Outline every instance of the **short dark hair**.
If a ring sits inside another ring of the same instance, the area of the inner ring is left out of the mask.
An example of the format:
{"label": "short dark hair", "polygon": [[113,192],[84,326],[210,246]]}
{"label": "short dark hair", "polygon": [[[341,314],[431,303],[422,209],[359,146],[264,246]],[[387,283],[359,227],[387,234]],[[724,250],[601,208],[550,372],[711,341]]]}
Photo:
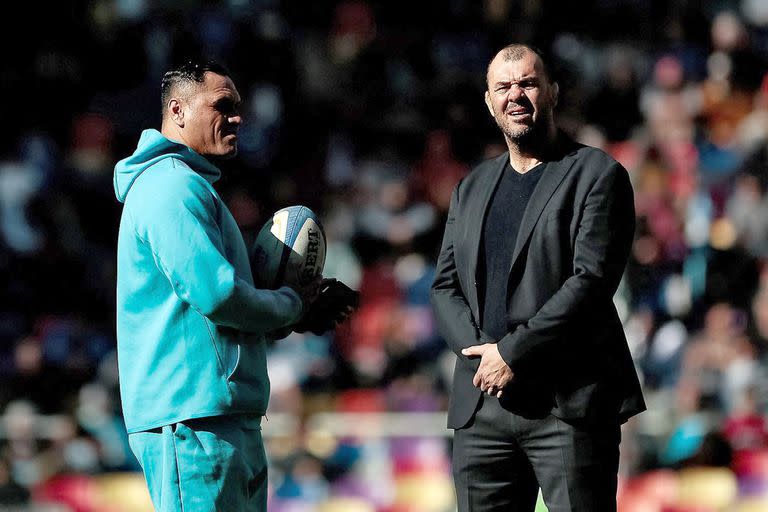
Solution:
{"label": "short dark hair", "polygon": [[212,60],[189,60],[166,72],[162,78],[161,87],[161,94],[162,110],[164,111],[176,87],[185,84],[200,84],[204,82],[204,77],[206,72],[211,72],[222,76],[229,77],[230,73],[224,65]]}
{"label": "short dark hair", "polygon": [[556,82],[557,80],[553,73],[552,67],[548,65],[544,52],[539,48],[532,45],[520,43],[512,43],[502,48],[494,54],[488,64],[486,75],[486,83],[487,81],[488,71],[492,62],[500,54],[505,61],[514,61],[522,59],[526,53],[532,53],[537,55],[542,64],[543,71],[550,83]]}

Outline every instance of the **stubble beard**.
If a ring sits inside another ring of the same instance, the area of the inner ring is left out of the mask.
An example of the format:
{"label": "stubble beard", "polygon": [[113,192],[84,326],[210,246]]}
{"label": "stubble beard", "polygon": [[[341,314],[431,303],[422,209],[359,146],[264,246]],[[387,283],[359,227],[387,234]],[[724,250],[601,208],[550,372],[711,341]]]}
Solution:
{"label": "stubble beard", "polygon": [[507,143],[523,150],[536,148],[546,141],[549,122],[549,116],[539,116],[532,124],[515,126],[512,121],[508,121],[503,118],[495,117],[496,123],[502,132]]}

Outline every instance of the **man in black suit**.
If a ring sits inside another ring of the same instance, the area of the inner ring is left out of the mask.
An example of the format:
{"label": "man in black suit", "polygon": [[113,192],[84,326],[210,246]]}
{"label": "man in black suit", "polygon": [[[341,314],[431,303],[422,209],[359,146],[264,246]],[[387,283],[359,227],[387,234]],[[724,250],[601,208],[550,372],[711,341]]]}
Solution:
{"label": "man in black suit", "polygon": [[612,300],[624,270],[632,242],[635,222],[632,188],[626,170],[603,151],[575,143],[556,129],[553,114],[559,90],[538,51],[525,45],[511,45],[501,50],[488,65],[486,104],[507,141],[508,153],[480,164],[454,189],[431,295],[439,330],[457,357],[447,426],[455,429],[453,467],[459,511],[534,511],[539,486],[550,512],[615,512],[621,423],[646,408],[618,314]]}

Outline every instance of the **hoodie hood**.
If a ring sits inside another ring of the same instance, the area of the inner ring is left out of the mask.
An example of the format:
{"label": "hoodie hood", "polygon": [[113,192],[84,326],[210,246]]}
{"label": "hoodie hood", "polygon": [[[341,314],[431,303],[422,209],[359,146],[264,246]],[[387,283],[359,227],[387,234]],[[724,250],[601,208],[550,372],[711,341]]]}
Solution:
{"label": "hoodie hood", "polygon": [[116,163],[113,181],[116,197],[120,202],[124,202],[127,195],[132,185],[138,176],[148,168],[162,160],[169,158],[175,158],[182,161],[210,183],[217,181],[220,176],[220,170],[202,156],[184,144],[168,139],[155,129],[149,129],[143,131],[139,140],[136,151],[130,156]]}

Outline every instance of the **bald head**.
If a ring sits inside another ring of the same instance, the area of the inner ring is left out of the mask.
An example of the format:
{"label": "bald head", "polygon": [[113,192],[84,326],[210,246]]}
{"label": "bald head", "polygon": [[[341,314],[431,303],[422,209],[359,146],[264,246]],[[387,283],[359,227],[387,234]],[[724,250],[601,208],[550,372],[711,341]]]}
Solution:
{"label": "bald head", "polygon": [[506,46],[497,52],[497,54],[492,58],[487,67],[486,80],[488,86],[489,77],[489,72],[493,64],[498,60],[504,62],[518,61],[530,54],[536,55],[536,66],[547,81],[552,81],[552,77],[543,57],[542,53],[538,48],[522,44],[515,43]]}

